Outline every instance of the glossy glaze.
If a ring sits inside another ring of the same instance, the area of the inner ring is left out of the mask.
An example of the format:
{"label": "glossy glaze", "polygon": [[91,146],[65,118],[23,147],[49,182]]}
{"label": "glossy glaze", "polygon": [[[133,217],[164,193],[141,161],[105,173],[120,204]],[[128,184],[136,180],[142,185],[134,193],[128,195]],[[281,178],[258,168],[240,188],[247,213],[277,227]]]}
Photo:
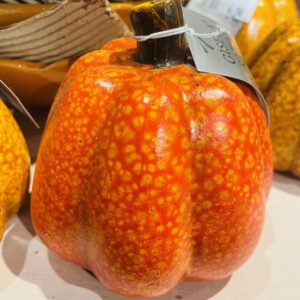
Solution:
{"label": "glossy glaze", "polygon": [[71,64],[71,60],[63,60],[49,65],[27,62],[18,60],[2,59],[0,57],[0,77],[15,93],[25,105],[34,105],[44,107],[49,107],[52,103],[59,86]]}
{"label": "glossy glaze", "polygon": [[135,63],[132,57],[136,42],[131,39],[120,39],[111,42],[102,49],[83,56],[71,68],[58,93],[43,136],[37,161],[31,206],[33,223],[37,233],[50,249],[63,258],[90,270],[107,286],[120,293],[132,296],[154,296],[166,293],[183,278],[212,280],[226,277],[244,263],[254,250],[261,232],[264,218],[265,204],[272,176],[272,164],[269,135],[264,115],[253,94],[245,87],[240,87],[221,76],[199,73],[187,65],[155,69],[151,66]]}

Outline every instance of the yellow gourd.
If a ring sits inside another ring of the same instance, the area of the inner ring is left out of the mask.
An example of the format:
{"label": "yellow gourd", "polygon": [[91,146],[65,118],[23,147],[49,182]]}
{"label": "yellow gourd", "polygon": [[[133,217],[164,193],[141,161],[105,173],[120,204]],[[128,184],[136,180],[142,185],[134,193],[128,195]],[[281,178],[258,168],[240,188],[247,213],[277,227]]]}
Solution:
{"label": "yellow gourd", "polygon": [[251,68],[253,74],[259,87],[265,96],[269,107],[271,119],[271,125],[270,129],[273,149],[275,170],[288,171],[292,173],[296,176],[300,177],[300,21],[294,21],[281,24],[270,34],[258,50]]}
{"label": "yellow gourd", "polygon": [[25,195],[28,181],[30,161],[27,145],[21,131],[13,117],[8,109],[0,98],[0,239],[1,239],[4,231],[6,220],[18,212]]}
{"label": "yellow gourd", "polygon": [[259,0],[258,5],[255,11],[253,16],[249,22],[243,26],[237,36],[237,42],[239,46],[241,51],[244,56],[247,63],[251,63],[253,60],[253,55],[257,48],[260,44],[273,29],[282,22],[284,21],[296,19],[298,14],[296,5],[295,0]]}

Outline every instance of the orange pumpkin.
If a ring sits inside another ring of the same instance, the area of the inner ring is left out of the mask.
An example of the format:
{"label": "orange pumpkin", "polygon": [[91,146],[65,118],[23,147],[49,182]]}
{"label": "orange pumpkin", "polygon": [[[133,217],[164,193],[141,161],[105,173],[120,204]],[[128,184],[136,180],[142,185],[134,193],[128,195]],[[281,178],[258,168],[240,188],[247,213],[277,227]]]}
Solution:
{"label": "orange pumpkin", "polygon": [[[162,68],[164,52],[166,65],[181,59],[183,54],[172,49],[183,47],[183,35],[153,41],[139,42],[138,48],[134,39],[125,38],[112,41],[100,50],[89,53],[78,60],[71,68],[60,88],[50,114],[40,147],[37,162],[32,197],[32,220],[37,233],[49,248],[63,258],[90,270],[107,286],[120,293],[131,296],[156,296],[167,292],[183,279],[210,280],[226,277],[244,263],[254,250],[259,238],[263,224],[266,198],[271,185],[272,169],[271,149],[268,129],[264,114],[252,92],[247,87],[236,84],[218,75],[200,73],[184,63]],[[151,11],[168,21],[166,16],[181,16],[180,3],[172,0],[141,4],[133,10],[133,19],[138,24],[140,16],[146,25]],[[156,22],[153,30],[161,30],[176,25],[172,22]],[[136,57],[143,59],[152,59],[162,67],[135,62]]]}

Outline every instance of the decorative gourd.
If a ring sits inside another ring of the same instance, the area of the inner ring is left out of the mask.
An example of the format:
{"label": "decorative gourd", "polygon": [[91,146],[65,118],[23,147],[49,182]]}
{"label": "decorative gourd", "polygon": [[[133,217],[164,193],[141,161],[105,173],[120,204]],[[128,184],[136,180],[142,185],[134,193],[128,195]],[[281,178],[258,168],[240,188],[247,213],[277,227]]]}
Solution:
{"label": "decorative gourd", "polygon": [[295,0],[259,0],[258,5],[255,11],[253,16],[249,22],[243,26],[237,36],[237,41],[241,51],[245,58],[246,62],[250,64],[253,60],[253,54],[257,48],[260,44],[273,29],[282,22],[296,19],[298,15],[297,6]]}
{"label": "decorative gourd", "polygon": [[298,21],[284,23],[277,27],[267,38],[258,50],[256,56],[257,58],[252,65],[251,69],[259,87],[265,95],[269,107],[271,119],[271,134],[274,156],[274,170],[289,171],[300,178],[300,78],[300,22]]}
{"label": "decorative gourd", "polygon": [[24,198],[28,181],[30,161],[27,145],[19,128],[13,117],[0,98],[0,238],[1,240],[4,230],[6,221],[13,215],[17,213]]}
{"label": "decorative gourd", "polygon": [[[112,41],[101,50],[92,52],[79,59],[71,68],[60,88],[50,114],[40,147],[37,162],[31,202],[32,220],[37,233],[48,247],[63,258],[90,270],[107,286],[120,293],[131,296],[157,296],[167,292],[183,279],[212,280],[227,277],[244,263],[254,250],[262,229],[265,211],[265,202],[271,184],[272,170],[271,146],[265,116],[252,92],[247,87],[236,84],[221,76],[202,73],[185,64],[185,43],[184,34],[160,39],[136,43],[132,38],[125,38]],[[136,6],[131,15],[134,27],[139,36],[183,25],[180,1],[171,0],[146,3]]]}

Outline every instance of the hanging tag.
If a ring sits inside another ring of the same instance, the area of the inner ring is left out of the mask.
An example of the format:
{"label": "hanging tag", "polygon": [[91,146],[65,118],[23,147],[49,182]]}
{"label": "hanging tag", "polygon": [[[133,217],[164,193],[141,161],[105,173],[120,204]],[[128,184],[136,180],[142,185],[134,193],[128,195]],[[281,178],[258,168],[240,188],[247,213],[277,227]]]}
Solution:
{"label": "hanging tag", "polygon": [[183,8],[184,19],[186,24],[197,32],[203,34],[215,32],[219,32],[219,34],[214,37],[200,37],[190,32],[186,32],[186,37],[197,71],[217,74],[231,78],[240,80],[251,86],[255,91],[258,97],[260,104],[264,111],[268,124],[271,122],[267,105],[263,96],[256,85],[251,73],[247,66],[244,62],[239,50],[233,37],[228,33],[220,30],[220,25],[213,20],[205,16],[185,8]]}
{"label": "hanging tag", "polygon": [[238,0],[191,0],[188,5],[188,8],[193,9],[203,9],[210,13],[219,15],[225,17],[231,18],[240,22],[249,22],[258,4],[258,0],[248,0],[244,1]]}
{"label": "hanging tag", "polygon": [[38,128],[40,128],[40,127],[19,99],[9,87],[1,80],[0,81],[0,97],[8,106],[12,106],[13,107],[23,114]]}

